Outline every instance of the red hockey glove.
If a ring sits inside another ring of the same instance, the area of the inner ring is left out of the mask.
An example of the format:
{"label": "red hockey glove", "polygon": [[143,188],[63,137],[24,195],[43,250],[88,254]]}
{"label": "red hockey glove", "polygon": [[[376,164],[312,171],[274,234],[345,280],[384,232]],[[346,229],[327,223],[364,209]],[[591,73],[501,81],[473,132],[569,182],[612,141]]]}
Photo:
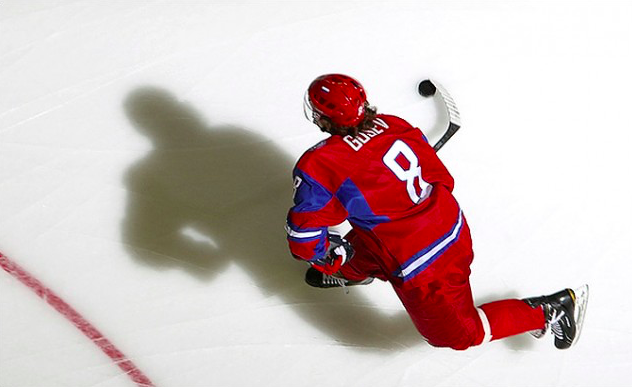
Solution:
{"label": "red hockey glove", "polygon": [[330,243],[328,250],[324,258],[318,261],[312,263],[312,266],[318,270],[326,274],[331,275],[337,272],[341,266],[348,262],[353,256],[355,252],[350,243],[339,235],[335,234],[329,234],[328,238]]}

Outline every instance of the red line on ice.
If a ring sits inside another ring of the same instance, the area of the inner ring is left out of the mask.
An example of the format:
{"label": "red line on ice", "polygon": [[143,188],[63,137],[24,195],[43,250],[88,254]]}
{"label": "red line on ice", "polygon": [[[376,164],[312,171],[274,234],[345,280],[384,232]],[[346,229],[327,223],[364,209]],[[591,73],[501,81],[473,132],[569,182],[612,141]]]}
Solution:
{"label": "red line on ice", "polygon": [[76,326],[79,330],[89,338],[120,368],[136,383],[140,386],[154,386],[147,376],[142,373],[133,362],[129,359],[89,322],[61,298],[13,261],[0,253],[0,265],[6,272],[10,274],[32,290],[40,297]]}

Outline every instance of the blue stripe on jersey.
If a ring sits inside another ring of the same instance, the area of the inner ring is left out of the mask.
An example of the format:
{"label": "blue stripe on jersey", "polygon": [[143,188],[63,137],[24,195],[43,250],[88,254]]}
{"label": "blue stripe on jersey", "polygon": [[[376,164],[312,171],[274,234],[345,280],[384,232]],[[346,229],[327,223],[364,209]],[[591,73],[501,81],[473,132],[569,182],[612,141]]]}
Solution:
{"label": "blue stripe on jersey", "polygon": [[294,176],[298,177],[302,180],[296,189],[294,200],[295,205],[292,209],[292,211],[301,213],[306,212],[315,212],[320,210],[325,207],[328,202],[332,199],[333,195],[323,186],[314,179],[296,167],[294,171]]}
{"label": "blue stripe on jersey", "polygon": [[[326,253],[326,245],[327,237],[325,236],[320,239],[319,243],[315,246],[314,251],[314,257],[307,261],[310,262],[316,262],[321,260],[325,257]],[[322,234],[326,236],[326,233]]]}
{"label": "blue stripe on jersey", "polygon": [[357,186],[349,179],[346,179],[336,193],[336,196],[343,205],[349,214],[349,221],[367,230],[371,230],[379,224],[390,221],[390,217],[377,215],[373,212],[365,198]]}
{"label": "blue stripe on jersey", "polygon": [[395,272],[393,274],[401,278],[406,282],[413,278],[424,270],[444,253],[452,244],[458,240],[463,224],[463,218],[462,211],[459,211],[458,219],[451,229],[444,235],[429,246],[415,254],[409,259]]}

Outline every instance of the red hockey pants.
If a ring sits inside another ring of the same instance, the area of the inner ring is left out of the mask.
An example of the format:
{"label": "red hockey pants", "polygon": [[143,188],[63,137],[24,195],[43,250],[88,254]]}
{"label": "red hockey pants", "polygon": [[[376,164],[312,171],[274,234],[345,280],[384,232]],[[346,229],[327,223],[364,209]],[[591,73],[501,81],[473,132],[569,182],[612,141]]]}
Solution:
{"label": "red hockey pants", "polygon": [[474,304],[469,281],[470,267],[473,257],[471,237],[467,223],[465,223],[458,240],[444,252],[440,258],[419,274],[420,278],[415,278],[415,286],[401,286],[391,273],[387,273],[380,263],[381,248],[375,242],[361,238],[352,230],[346,237],[356,249],[356,255],[339,271],[346,278],[352,280],[361,280],[370,276],[389,281],[409,314],[415,326],[431,345],[439,347],[448,347],[459,350],[480,344],[484,342],[543,328],[545,323],[542,308],[533,309],[521,300],[513,299],[497,301],[482,305],[477,308]]}

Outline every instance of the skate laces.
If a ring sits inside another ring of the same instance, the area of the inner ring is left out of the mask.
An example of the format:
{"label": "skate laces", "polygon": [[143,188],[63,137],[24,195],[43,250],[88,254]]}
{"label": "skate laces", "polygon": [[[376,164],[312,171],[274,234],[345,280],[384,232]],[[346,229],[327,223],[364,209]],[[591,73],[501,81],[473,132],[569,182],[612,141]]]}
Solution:
{"label": "skate laces", "polygon": [[347,281],[341,278],[333,277],[335,276],[328,275],[324,274],[326,275],[323,275],[323,283],[326,285],[330,285],[337,286],[335,285],[342,287],[346,294],[350,293],[346,286]]}
{"label": "skate laces", "polygon": [[345,280],[329,275],[325,275],[324,274],[323,279],[324,284],[329,285],[333,285],[344,286],[346,282]]}

